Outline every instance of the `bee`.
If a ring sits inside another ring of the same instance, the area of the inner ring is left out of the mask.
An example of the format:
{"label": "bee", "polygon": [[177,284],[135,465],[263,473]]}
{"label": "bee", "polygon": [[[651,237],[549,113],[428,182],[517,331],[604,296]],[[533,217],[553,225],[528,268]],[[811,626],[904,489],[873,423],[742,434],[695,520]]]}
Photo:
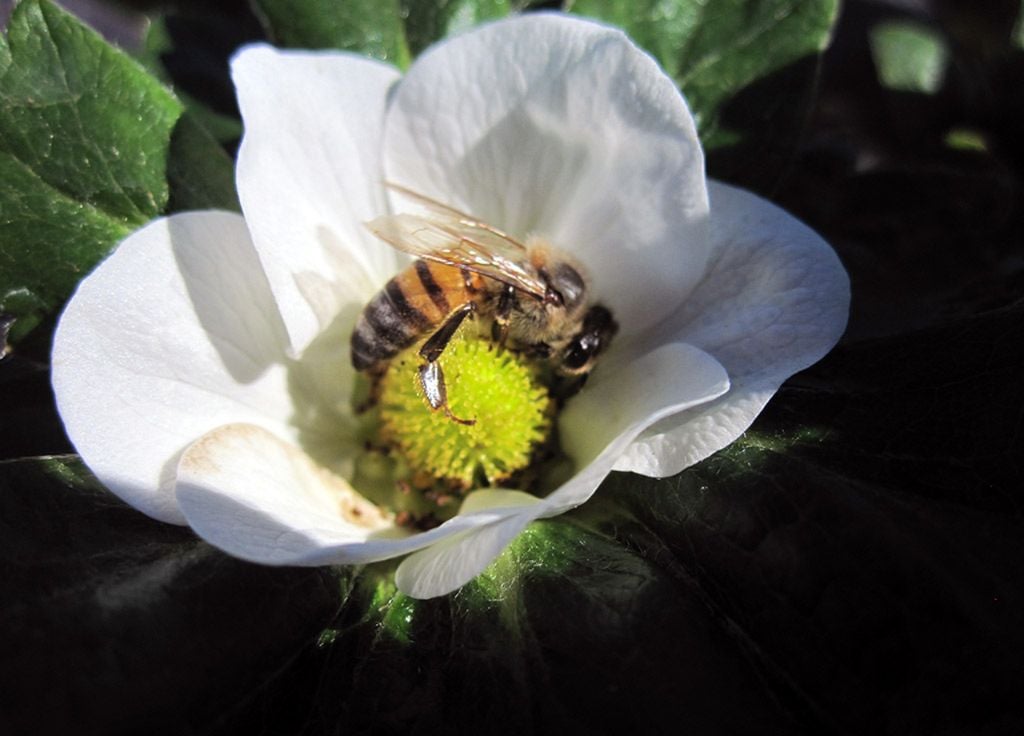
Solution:
{"label": "bee", "polygon": [[429,334],[417,353],[423,362],[418,369],[418,379],[430,407],[459,423],[471,425],[475,420],[456,417],[449,407],[444,374],[438,361],[457,330],[470,314],[491,320],[492,336],[498,343],[550,364],[558,376],[585,378],[618,329],[610,311],[602,305],[589,303],[587,282],[577,268],[540,238],[532,237],[525,244],[474,217],[401,186],[387,185],[419,205],[424,214],[401,213],[379,217],[366,224],[372,233],[396,249],[418,258],[393,278],[366,304],[351,336],[351,359],[355,370],[379,371],[391,358]]}

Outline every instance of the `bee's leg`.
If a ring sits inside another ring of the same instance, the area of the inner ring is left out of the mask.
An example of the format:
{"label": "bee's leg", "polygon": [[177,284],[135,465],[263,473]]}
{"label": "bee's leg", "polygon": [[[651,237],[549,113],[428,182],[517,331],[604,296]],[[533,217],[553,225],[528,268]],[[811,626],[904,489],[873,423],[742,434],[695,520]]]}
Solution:
{"label": "bee's leg", "polygon": [[447,402],[447,391],[443,371],[437,361],[461,324],[469,314],[476,310],[476,305],[471,302],[464,305],[450,315],[442,325],[424,344],[419,350],[419,354],[426,362],[418,368],[420,384],[432,409],[442,410],[449,419],[465,425],[474,425],[476,420],[464,420],[453,414]]}
{"label": "bee's leg", "polygon": [[419,379],[425,395],[433,410],[441,409],[447,418],[463,425],[471,426],[476,423],[476,419],[468,420],[457,417],[451,410],[447,402],[447,394],[443,371],[438,362],[429,362],[419,367]]}
{"label": "bee's leg", "polygon": [[492,340],[496,342],[503,347],[507,337],[509,320],[513,308],[515,304],[516,296],[514,287],[506,285],[499,295],[495,311],[494,320],[492,324]]}
{"label": "bee's leg", "polygon": [[453,336],[467,316],[476,310],[476,306],[474,302],[469,302],[456,309],[423,345],[418,352],[421,358],[430,363],[435,362],[441,355]]}
{"label": "bee's leg", "polygon": [[[384,373],[384,366],[378,365],[365,370],[364,373],[368,384],[365,391],[365,397],[355,405],[355,411],[356,415],[365,413],[377,405],[379,399],[381,379]],[[364,393],[361,381],[357,381],[357,389],[360,395]]]}

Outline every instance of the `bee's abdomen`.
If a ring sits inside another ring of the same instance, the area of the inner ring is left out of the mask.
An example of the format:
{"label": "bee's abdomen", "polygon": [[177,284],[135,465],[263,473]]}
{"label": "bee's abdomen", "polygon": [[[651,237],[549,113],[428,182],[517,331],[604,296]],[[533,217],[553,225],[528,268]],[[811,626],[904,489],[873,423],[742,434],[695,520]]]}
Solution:
{"label": "bee's abdomen", "polygon": [[461,269],[420,260],[399,273],[366,305],[357,323],[351,339],[351,357],[353,366],[358,370],[364,370],[392,357],[415,342],[429,330],[439,324],[456,307],[471,299],[480,286],[479,277],[464,274]]}

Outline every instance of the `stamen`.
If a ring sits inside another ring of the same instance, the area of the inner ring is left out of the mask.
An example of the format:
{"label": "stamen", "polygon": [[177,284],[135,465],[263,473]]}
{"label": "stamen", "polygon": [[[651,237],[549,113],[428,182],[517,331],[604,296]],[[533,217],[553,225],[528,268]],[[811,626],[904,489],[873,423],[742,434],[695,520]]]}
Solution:
{"label": "stamen", "polygon": [[[380,392],[381,439],[403,458],[415,477],[433,479],[457,491],[500,484],[529,465],[537,447],[546,441],[551,430],[553,407],[546,387],[541,384],[534,368],[517,354],[499,347],[489,340],[467,334],[461,329],[451,340],[438,360],[443,370],[449,412],[432,409],[425,397],[419,376],[423,360],[414,347],[395,358],[381,379]],[[471,425],[454,421],[451,416],[474,420]]]}

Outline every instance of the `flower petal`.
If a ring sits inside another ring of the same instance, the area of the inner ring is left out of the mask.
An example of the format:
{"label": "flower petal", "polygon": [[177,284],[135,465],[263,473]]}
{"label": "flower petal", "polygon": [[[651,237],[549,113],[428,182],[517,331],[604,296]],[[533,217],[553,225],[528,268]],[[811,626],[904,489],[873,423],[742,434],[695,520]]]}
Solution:
{"label": "flower petal", "polygon": [[497,509],[514,509],[531,507],[539,501],[537,497],[522,491],[498,488],[489,488],[470,492],[460,507],[459,514],[466,514]]}
{"label": "flower petal", "polygon": [[425,599],[444,595],[464,585],[483,571],[544,507],[540,499],[522,491],[499,489],[484,489],[469,494],[460,509],[460,515],[473,514],[490,510],[502,515],[499,521],[445,539],[430,547],[410,556],[400,564],[396,572],[396,585],[402,592],[415,598]]}
{"label": "flower petal", "polygon": [[318,466],[296,446],[259,427],[246,424],[230,424],[212,430],[187,448],[178,466],[177,499],[191,526],[199,535],[234,556],[267,564],[321,564],[333,561],[346,546],[361,545],[375,532],[392,529],[391,519],[359,495],[341,478]]}
{"label": "flower petal", "polygon": [[547,14],[531,14],[480,28],[436,46],[424,53],[397,87],[388,113],[384,150],[387,179],[462,209],[520,239],[534,233],[576,256],[591,277],[597,297],[610,306],[621,324],[633,331],[667,316],[701,278],[707,258],[707,203],[702,154],[693,121],[677,89],[652,60],[619,31],[581,19]]}
{"label": "flower petal", "polygon": [[291,410],[282,360],[288,339],[242,217],[228,212],[195,212],[157,220],[128,237],[93,273],[84,279],[63,314],[54,338],[52,376],[58,407],[70,438],[89,467],[108,488],[132,505],[155,518],[174,523],[184,523],[173,496],[174,467],[183,448],[206,430],[230,420],[250,421],[285,432]]}
{"label": "flower petal", "polygon": [[620,455],[640,433],[659,420],[690,408],[710,402],[729,391],[729,378],[725,370],[714,357],[696,347],[682,343],[673,343],[659,348],[612,371],[601,373],[569,402],[561,418],[560,433],[565,450],[581,470],[568,482],[544,499],[544,517],[559,514],[586,501],[612,469]]}
{"label": "flower petal", "polygon": [[714,403],[670,417],[632,444],[615,468],[660,477],[675,474],[734,441],[747,428],[785,379],[819,360],[835,345],[846,326],[850,295],[848,277],[831,247],[809,228],[774,205],[750,193],[713,181],[710,187],[712,206],[712,236],[715,256],[705,279],[655,339],[684,340],[713,354],[727,368],[732,386],[729,393]]}
{"label": "flower petal", "polygon": [[524,494],[504,493],[499,500],[475,502],[465,513],[427,532],[412,534],[394,526],[391,517],[361,497],[342,477],[326,470],[295,445],[262,428],[245,424],[230,424],[214,429],[187,448],[178,467],[177,499],[191,527],[206,540],[234,556],[264,564],[306,566],[365,563],[403,555],[476,528],[494,524],[522,510]]}
{"label": "flower petal", "polygon": [[397,254],[371,236],[361,224],[387,211],[381,160],[381,143],[386,96],[399,75],[393,68],[371,60],[338,52],[283,52],[262,45],[245,48],[232,61],[232,72],[246,131],[238,154],[237,185],[246,219],[288,327],[294,354],[299,354],[348,304],[359,309],[396,269]]}
{"label": "flower petal", "polygon": [[395,574],[396,585],[400,591],[414,598],[427,599],[447,594],[461,587],[480,574],[534,518],[537,514],[520,512],[512,515],[500,521],[441,541],[423,550],[409,556],[400,564]]}

